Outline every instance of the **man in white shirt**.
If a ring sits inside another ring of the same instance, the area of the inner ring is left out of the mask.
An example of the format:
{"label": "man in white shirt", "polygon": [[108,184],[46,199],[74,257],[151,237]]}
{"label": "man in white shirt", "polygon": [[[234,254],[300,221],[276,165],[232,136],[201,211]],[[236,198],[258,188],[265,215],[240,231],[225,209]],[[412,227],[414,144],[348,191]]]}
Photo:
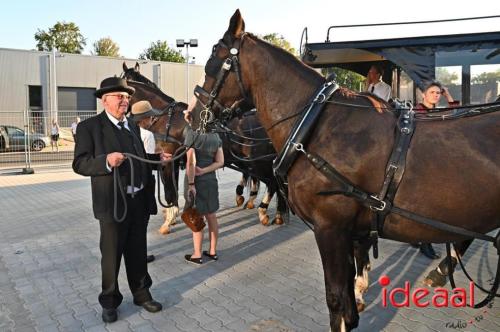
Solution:
{"label": "man in white shirt", "polygon": [[391,97],[391,88],[389,85],[382,81],[382,77],[384,72],[382,67],[379,65],[372,65],[369,70],[367,76],[367,80],[368,86],[366,91],[371,93],[377,96],[386,101],[388,101]]}
{"label": "man in white shirt", "polygon": [[[142,100],[144,101],[139,101],[133,104],[131,108],[131,113],[129,117],[132,120],[139,126],[141,139],[143,143],[145,151],[149,155],[154,155],[155,153],[156,142],[155,141],[154,134],[147,129],[151,127],[153,117],[161,114],[157,110],[153,109],[149,101]],[[147,255],[147,262],[149,263],[155,260],[155,256],[151,254],[152,255]]]}
{"label": "man in white shirt", "polygon": [[151,154],[155,154],[155,147],[156,145],[154,135],[151,131],[147,130],[152,126],[152,117],[159,115],[158,111],[152,108],[150,102],[143,100],[139,101],[132,105],[130,118],[136,122],[140,129],[141,140],[143,141],[146,153]]}

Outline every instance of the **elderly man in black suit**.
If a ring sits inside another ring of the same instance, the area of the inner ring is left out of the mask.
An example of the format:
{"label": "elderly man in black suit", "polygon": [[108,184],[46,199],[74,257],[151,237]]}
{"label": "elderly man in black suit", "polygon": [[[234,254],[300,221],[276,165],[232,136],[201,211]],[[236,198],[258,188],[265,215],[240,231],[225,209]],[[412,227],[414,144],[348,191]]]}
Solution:
{"label": "elderly man in black suit", "polygon": [[[128,108],[130,96],[135,92],[133,88],[128,86],[125,80],[117,77],[110,77],[102,81],[100,87],[95,93],[97,98],[101,98],[105,111],[80,123],[78,127],[73,164],[73,168],[76,173],[91,177],[91,186],[94,217],[100,221],[100,240],[102,279],[102,291],[99,296],[99,301],[103,309],[102,316],[103,322],[113,322],[117,320],[117,307],[121,304],[123,297],[119,290],[118,279],[121,257],[124,257],[127,276],[134,303],[150,312],[159,312],[163,306],[152,299],[149,289],[153,283],[148,273],[146,258],[146,226],[150,215],[157,212],[151,169],[149,165],[134,160],[134,176],[133,187],[130,177],[131,169],[124,153],[130,153],[143,157],[153,158],[153,155],[147,155],[141,142],[139,129],[135,123],[127,121],[125,114]],[[113,173],[118,170],[126,198],[114,200]],[[115,220],[114,208],[116,204],[118,218],[124,214],[126,203],[127,213],[123,221]],[[153,159],[167,160],[172,156],[164,153]]]}

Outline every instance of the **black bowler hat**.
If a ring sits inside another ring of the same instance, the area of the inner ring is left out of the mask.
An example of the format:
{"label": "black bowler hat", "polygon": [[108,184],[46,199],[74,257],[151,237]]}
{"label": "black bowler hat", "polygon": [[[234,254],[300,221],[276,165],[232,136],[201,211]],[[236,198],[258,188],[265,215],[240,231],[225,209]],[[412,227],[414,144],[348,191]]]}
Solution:
{"label": "black bowler hat", "polygon": [[101,82],[100,87],[94,94],[97,98],[101,98],[105,94],[112,92],[126,92],[130,95],[134,94],[135,89],[127,85],[127,81],[125,79],[117,77],[110,77],[105,79]]}

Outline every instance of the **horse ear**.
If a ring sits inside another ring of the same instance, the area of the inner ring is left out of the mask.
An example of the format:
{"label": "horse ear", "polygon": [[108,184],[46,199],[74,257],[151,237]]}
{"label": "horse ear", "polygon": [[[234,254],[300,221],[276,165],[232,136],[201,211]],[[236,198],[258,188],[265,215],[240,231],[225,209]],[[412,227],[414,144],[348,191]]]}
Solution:
{"label": "horse ear", "polygon": [[123,66],[123,70],[125,73],[128,69],[128,68],[125,61],[124,60],[123,64],[122,68]]}
{"label": "horse ear", "polygon": [[140,72],[139,71],[140,66],[138,62],[136,62],[134,69],[136,72]]}
{"label": "horse ear", "polygon": [[241,36],[245,31],[245,24],[240,12],[238,8],[233,15],[230,20],[230,24],[227,32],[228,32],[235,38],[240,38]]}

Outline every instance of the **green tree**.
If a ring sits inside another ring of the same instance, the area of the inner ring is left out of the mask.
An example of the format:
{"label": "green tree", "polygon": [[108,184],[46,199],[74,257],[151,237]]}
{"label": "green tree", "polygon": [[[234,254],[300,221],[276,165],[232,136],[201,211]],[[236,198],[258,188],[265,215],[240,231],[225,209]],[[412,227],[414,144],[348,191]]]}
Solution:
{"label": "green tree", "polygon": [[360,91],[360,86],[362,90],[363,83],[365,79],[365,77],[355,72],[346,69],[335,67],[328,68],[322,68],[322,74],[327,77],[331,74],[335,74],[335,81],[342,86],[354,91]]}
{"label": "green tree", "polygon": [[181,52],[171,48],[168,46],[167,41],[163,41],[157,40],[156,42],[152,42],[149,48],[145,49],[143,53],[138,57],[141,59],[151,60],[172,62],[185,63],[186,59],[182,56]]}
{"label": "green tree", "polygon": [[106,37],[100,39],[93,44],[93,50],[91,53],[94,55],[102,56],[119,57],[119,47],[110,37]]}
{"label": "green tree", "polygon": [[263,36],[261,36],[262,39],[274,45],[282,48],[286,50],[295,56],[297,56],[297,52],[296,49],[291,46],[290,42],[285,39],[282,35],[278,35],[278,33],[270,33],[272,34],[267,34]]}
{"label": "green tree", "polygon": [[80,32],[79,26],[72,22],[67,23],[65,22],[57,22],[54,26],[48,29],[48,31],[38,29],[38,30],[34,37],[37,42],[36,48],[40,51],[50,51],[54,48],[61,52],[81,54],[83,49],[86,44],[86,40]]}
{"label": "green tree", "polygon": [[448,87],[453,85],[460,84],[458,81],[459,78],[456,72],[451,72],[445,67],[436,67],[436,70],[435,75],[437,80],[443,85]]}
{"label": "green tree", "polygon": [[494,72],[484,72],[472,78],[471,81],[474,84],[488,84],[500,82],[500,69]]}

